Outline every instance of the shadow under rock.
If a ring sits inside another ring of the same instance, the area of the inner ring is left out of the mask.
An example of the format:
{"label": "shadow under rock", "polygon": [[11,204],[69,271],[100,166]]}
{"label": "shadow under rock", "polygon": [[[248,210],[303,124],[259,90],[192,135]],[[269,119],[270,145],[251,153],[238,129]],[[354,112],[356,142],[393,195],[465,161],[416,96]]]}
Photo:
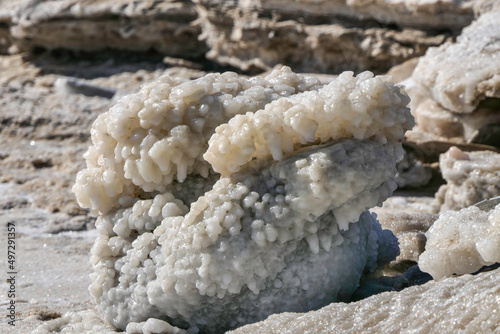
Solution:
{"label": "shadow under rock", "polygon": [[[40,68],[43,74],[54,74],[89,80],[102,77],[108,77],[125,72],[136,72],[140,70],[152,71],[163,70],[176,66],[184,66],[188,68],[191,63],[194,69],[209,72],[220,72],[231,71],[242,74],[242,71],[232,66],[223,66],[207,59],[203,56],[195,58],[180,58],[166,57],[162,54],[154,50],[150,50],[142,52],[137,52],[108,49],[96,52],[72,51],[73,50],[59,49],[49,50],[41,47],[37,47],[31,52],[24,55],[24,61],[29,62]],[[178,59],[179,65],[171,64],[174,59]]]}

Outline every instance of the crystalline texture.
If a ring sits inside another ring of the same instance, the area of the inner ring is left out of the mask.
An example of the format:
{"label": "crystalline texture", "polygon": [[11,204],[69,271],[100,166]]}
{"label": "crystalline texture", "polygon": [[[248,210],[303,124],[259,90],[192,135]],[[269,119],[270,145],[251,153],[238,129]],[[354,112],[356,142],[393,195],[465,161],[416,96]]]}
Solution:
{"label": "crystalline texture", "polygon": [[405,131],[413,125],[406,94],[386,77],[375,77],[366,71],[355,78],[349,71],[327,86],[321,87],[317,79],[298,75],[285,66],[264,78],[242,78],[233,73],[211,74],[194,81],[181,81],[165,77],[145,86],[139,93],[123,98],[117,105],[97,119],[92,129],[92,145],[86,155],[88,168],[79,173],[74,191],[80,204],[99,215],[96,225],[100,234],[93,247],[91,261],[94,268],[90,290],[106,320],[119,328],[143,326],[148,319],[159,318],[181,328],[197,328],[204,332],[218,332],[263,319],[275,312],[312,310],[351,296],[364,272],[375,270],[398,255],[397,241],[392,233],[381,229],[376,219],[365,210],[383,202],[395,188],[396,161],[402,156],[401,142]]}

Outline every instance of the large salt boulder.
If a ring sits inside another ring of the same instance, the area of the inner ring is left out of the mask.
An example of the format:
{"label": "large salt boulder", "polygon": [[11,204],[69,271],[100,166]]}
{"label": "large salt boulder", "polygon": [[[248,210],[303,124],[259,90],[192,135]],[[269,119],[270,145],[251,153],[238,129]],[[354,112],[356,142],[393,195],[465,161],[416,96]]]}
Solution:
{"label": "large salt boulder", "polygon": [[93,275],[90,291],[105,319],[118,328],[139,328],[152,318],[159,318],[181,328],[199,329],[203,332],[218,332],[263,319],[273,313],[317,309],[334,301],[347,300],[355,290],[363,273],[377,269],[398,255],[397,241],[392,232],[382,229],[374,216],[364,210],[383,202],[395,188],[396,163],[402,155],[401,143],[405,131],[413,126],[413,119],[406,105],[409,100],[403,90],[389,81],[389,77],[374,77],[368,71],[355,77],[348,71],[324,87],[316,78],[297,75],[285,66],[263,78],[243,78],[233,73],[211,74],[191,82],[164,77],[144,86],[139,93],[122,98],[110,111],[99,116],[92,128],[92,145],[86,154],[87,168],[79,173],[73,189],[80,204],[99,215],[96,224],[99,234],[92,250]]}

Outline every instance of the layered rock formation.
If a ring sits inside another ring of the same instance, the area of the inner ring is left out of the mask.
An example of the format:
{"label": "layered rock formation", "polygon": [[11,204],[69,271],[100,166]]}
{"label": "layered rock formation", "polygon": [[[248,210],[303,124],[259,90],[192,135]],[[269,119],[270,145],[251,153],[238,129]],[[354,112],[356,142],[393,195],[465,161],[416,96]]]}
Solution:
{"label": "layered rock formation", "polygon": [[11,37],[18,49],[25,51],[32,51],[37,48],[48,49],[64,49],[76,51],[90,52],[101,51],[108,49],[142,52],[153,50],[169,56],[181,56],[187,58],[196,58],[203,54],[206,49],[203,43],[197,41],[201,29],[193,23],[198,18],[194,5],[189,1],[131,1],[127,0],[118,2],[109,0],[89,1],[63,0],[65,1],[24,1],[15,6],[11,6],[10,12],[3,10],[10,15],[10,29]]}
{"label": "layered rock formation", "polygon": [[[203,32],[202,36],[210,48],[207,57],[223,64],[228,64],[244,70],[266,70],[278,63],[285,63],[298,71],[307,72],[339,72],[347,69],[354,70],[367,69],[383,71],[407,59],[423,55],[428,47],[441,44],[450,33],[456,32],[473,20],[472,1],[427,2],[423,4],[416,1],[397,2],[381,1],[301,1],[290,3],[286,1],[246,2],[235,1],[225,2],[197,0]],[[439,20],[428,19],[434,14],[439,14]]]}
{"label": "layered rock formation", "polygon": [[[425,56],[421,58],[412,78],[416,82],[416,87],[409,90],[412,97],[412,106],[418,128],[425,132],[441,137],[449,138],[458,137],[467,142],[476,142],[482,144],[495,145],[495,141],[478,135],[483,127],[500,122],[500,69],[498,55],[500,48],[500,26],[497,19],[500,12],[494,11],[482,15],[471,26],[467,27],[454,43],[448,42],[437,48],[430,49]],[[491,128],[485,132],[498,131]]]}
{"label": "layered rock formation", "polygon": [[459,210],[470,206],[479,202],[496,196],[500,196],[500,154],[489,151],[465,152],[456,147],[453,147],[440,157],[440,167],[444,178],[448,183],[442,186],[436,194],[436,211]]}
{"label": "layered rock formation", "polygon": [[430,1],[423,3],[416,1],[300,1],[292,3],[277,1],[193,1],[168,0],[159,2],[123,0],[118,2],[106,0],[92,1],[34,1],[22,0],[4,6],[0,12],[0,53],[12,50],[32,51],[65,49],[74,51],[93,52],[97,50],[123,50],[135,52],[154,51],[164,55],[198,59],[206,53],[208,58],[222,65],[230,65],[245,71],[265,71],[283,62],[297,71],[338,73],[344,70],[376,70],[381,72],[407,59],[423,55],[428,47],[440,45],[447,37],[455,35],[473,20],[473,1]]}

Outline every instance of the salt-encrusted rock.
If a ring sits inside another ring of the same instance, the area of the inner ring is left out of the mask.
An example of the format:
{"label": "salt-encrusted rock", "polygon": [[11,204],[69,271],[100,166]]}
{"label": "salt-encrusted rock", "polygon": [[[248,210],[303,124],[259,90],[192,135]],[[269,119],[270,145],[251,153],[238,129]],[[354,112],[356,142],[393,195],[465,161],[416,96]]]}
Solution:
{"label": "salt-encrusted rock", "polygon": [[413,77],[417,84],[429,93],[430,97],[446,110],[459,114],[470,113],[477,109],[480,102],[487,98],[500,98],[500,60],[497,55],[500,47],[500,25],[498,21],[499,11],[494,11],[483,15],[463,31],[455,43],[447,43],[437,48],[430,48],[425,56],[421,58],[414,72]]}
{"label": "salt-encrusted rock", "polygon": [[482,144],[496,145],[487,139],[483,140],[477,134],[492,125],[500,122],[500,106],[499,102],[500,94],[500,60],[497,55],[500,47],[500,25],[497,19],[500,12],[498,8],[480,16],[476,21],[464,30],[455,43],[448,42],[437,48],[431,48],[420,60],[413,74],[412,79],[405,81],[412,100],[411,108],[416,120],[417,125],[416,130],[438,136],[443,140],[454,140],[462,143],[471,142]]}
{"label": "salt-encrusted rock", "polygon": [[306,333],[324,334],[337,333],[388,333],[395,332],[436,333],[495,333],[500,325],[500,315],[498,311],[498,297],[500,293],[500,287],[498,280],[500,269],[477,275],[466,275],[456,278],[447,278],[438,282],[432,281],[423,285],[411,287],[400,292],[384,293],[350,304],[338,303],[331,304],[319,310],[301,314],[293,313],[274,314],[264,321],[242,327],[230,333],[239,334],[256,334],[279,333],[301,334]]}
{"label": "salt-encrusted rock", "polygon": [[233,73],[211,74],[192,82],[164,77],[143,87],[139,93],[125,97],[114,107],[95,121],[92,131],[92,145],[86,155],[88,168],[79,173],[74,190],[81,205],[101,214],[96,223],[100,235],[92,250],[93,275],[90,290],[106,320],[119,328],[157,318],[182,328],[198,328],[206,332],[218,332],[263,319],[274,312],[314,310],[336,300],[346,300],[356,288],[362,274],[375,269],[395,258],[398,252],[396,240],[391,232],[382,229],[376,219],[365,210],[384,201],[394,190],[395,164],[402,154],[401,142],[405,131],[413,125],[404,91],[390,82],[388,77],[375,77],[367,72],[353,78],[352,73],[344,73],[323,88],[315,78],[297,75],[284,66],[263,78],[242,78]]}
{"label": "salt-encrusted rock", "polygon": [[456,147],[453,147],[440,157],[440,166],[442,174],[448,184],[442,186],[436,194],[436,210],[443,212],[447,210],[459,210],[470,206],[483,200],[491,198],[500,195],[500,154],[489,151],[464,152]]}
{"label": "salt-encrusted rock", "polygon": [[202,55],[206,50],[204,43],[198,41],[198,36],[201,32],[199,27],[192,23],[197,19],[196,11],[192,2],[171,0],[161,1],[139,1],[126,0],[118,1],[106,0],[92,1],[65,0],[61,1],[31,1],[20,4],[13,9],[11,13],[12,24],[10,31],[15,43],[20,50],[31,51],[36,48],[55,49],[65,49],[77,51],[88,51],[93,52],[98,50],[113,49],[144,52],[154,50],[169,56],[196,57]]}
{"label": "salt-encrusted rock", "polygon": [[[86,310],[78,312],[67,312],[61,317],[47,322],[37,327],[31,334],[47,334],[56,332],[63,334],[77,333],[84,334],[100,333],[101,334],[109,334],[116,333],[116,331],[113,327],[101,320],[98,314],[92,310]],[[149,332],[152,333],[162,333],[160,332]]]}
{"label": "salt-encrusted rock", "polygon": [[[442,30],[459,30],[473,20],[471,1],[433,1],[422,3],[415,1],[379,1],[375,2],[338,0],[334,1],[267,1],[263,2],[251,1],[214,1],[196,0],[203,32],[202,37],[210,48],[207,57],[223,64],[228,64],[244,70],[267,70],[277,64],[286,64],[298,71],[307,72],[337,73],[347,69],[375,70],[382,71],[411,58],[423,55],[428,47],[440,45],[450,35]],[[389,24],[397,25],[403,29],[390,29]],[[439,13],[439,19],[433,15]]]}
{"label": "salt-encrusted rock", "polygon": [[422,270],[431,274],[435,280],[455,274],[459,275],[476,272],[484,266],[500,262],[500,204],[498,204],[492,210],[484,210],[476,205],[457,211],[447,211],[441,214],[439,218],[433,225],[426,234],[428,239],[425,252],[419,257],[419,265]]}
{"label": "salt-encrusted rock", "polygon": [[[498,281],[500,269],[475,275],[464,275],[459,277],[445,278],[439,281],[432,281],[427,284],[408,288],[400,292],[384,293],[352,303],[333,303],[319,310],[306,313],[285,313],[273,315],[264,321],[239,328],[229,333],[246,334],[289,333],[293,334],[312,333],[326,334],[343,332],[356,333],[365,333],[398,332],[403,328],[408,331],[438,333],[494,333],[500,324],[500,317],[498,313],[498,296],[500,292]],[[73,333],[77,325],[81,334],[93,334],[97,332],[105,334],[116,333],[92,311],[81,311],[75,315],[71,313],[65,314],[62,321],[58,319],[45,322],[33,334],[66,333]],[[152,333],[145,324],[141,329],[130,333]],[[423,277],[418,276],[409,278],[419,280]]]}
{"label": "salt-encrusted rock", "polygon": [[[412,132],[407,134],[407,139],[420,148],[429,149],[434,152],[428,162],[437,161],[438,155],[447,151],[451,146],[456,145],[465,151],[489,150],[497,152],[500,145],[500,131],[498,125],[500,121],[500,60],[498,56],[500,45],[500,25],[497,19],[500,7],[486,1],[478,1],[474,4],[478,6],[480,2],[484,5],[480,11],[481,16],[461,33],[456,42],[448,42],[437,48],[430,48],[425,56],[421,57],[412,77],[402,82],[412,99],[410,106],[415,117],[416,125]],[[471,205],[480,200],[497,194],[496,184],[489,186],[477,184],[478,179],[486,176],[474,174],[466,181],[450,180],[448,186],[443,187],[437,195],[439,208],[442,204],[441,210],[452,209],[460,209]],[[441,166],[443,173],[447,173],[448,166]],[[482,169],[487,158],[485,157],[478,170]]]}

